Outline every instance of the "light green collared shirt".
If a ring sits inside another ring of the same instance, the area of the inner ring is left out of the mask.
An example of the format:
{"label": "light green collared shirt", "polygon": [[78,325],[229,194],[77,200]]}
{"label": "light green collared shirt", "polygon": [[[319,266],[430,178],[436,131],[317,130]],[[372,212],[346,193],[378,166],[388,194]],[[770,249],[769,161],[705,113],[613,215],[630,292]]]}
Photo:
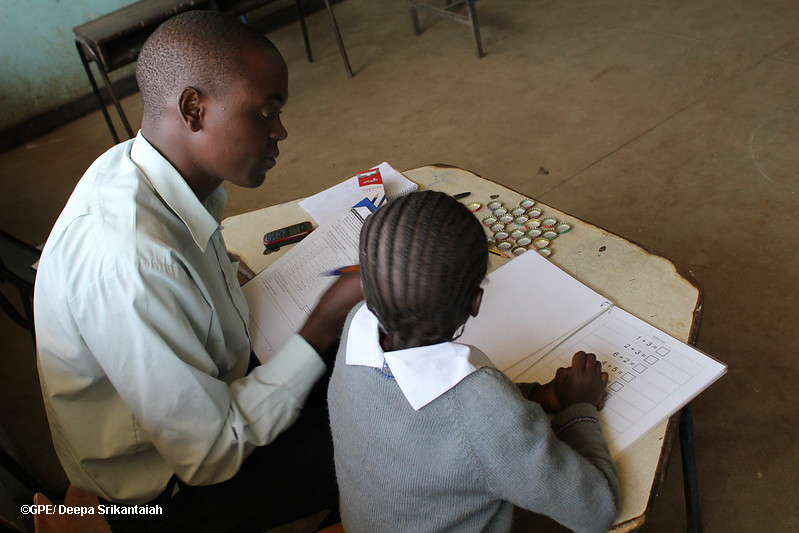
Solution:
{"label": "light green collared shirt", "polygon": [[130,504],[146,502],[161,493],[173,473],[190,485],[218,483],[232,477],[255,447],[268,444],[295,421],[311,388],[324,371],[324,364],[308,343],[297,334],[270,360],[246,376],[250,350],[248,308],[236,278],[237,265],[227,253],[219,222],[226,197],[221,186],[202,204],[176,170],[140,133],[135,139],[116,146],[98,158],[81,179],[50,234],[39,265],[34,297],[39,373],[56,451],[71,483],[111,501]]}

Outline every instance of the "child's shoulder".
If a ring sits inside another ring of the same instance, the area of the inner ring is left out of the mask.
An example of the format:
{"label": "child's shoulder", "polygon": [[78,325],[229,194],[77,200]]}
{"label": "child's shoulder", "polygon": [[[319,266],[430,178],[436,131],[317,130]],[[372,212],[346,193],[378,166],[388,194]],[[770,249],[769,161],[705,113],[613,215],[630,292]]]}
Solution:
{"label": "child's shoulder", "polygon": [[452,401],[466,409],[474,410],[497,409],[526,411],[536,404],[525,399],[517,386],[501,371],[493,367],[485,366],[477,370],[465,378],[451,390]]}

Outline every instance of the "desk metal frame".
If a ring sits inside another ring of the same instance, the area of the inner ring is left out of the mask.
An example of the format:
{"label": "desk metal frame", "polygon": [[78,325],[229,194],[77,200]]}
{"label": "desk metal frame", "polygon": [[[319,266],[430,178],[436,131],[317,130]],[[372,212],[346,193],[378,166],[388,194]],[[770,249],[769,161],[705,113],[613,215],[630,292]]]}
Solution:
{"label": "desk metal frame", "polygon": [[[146,39],[162,22],[179,13],[194,9],[208,9],[244,18],[247,13],[276,0],[141,0],[140,1],[86,23],[73,28],[76,47],[93,92],[98,101],[104,118],[115,143],[119,143],[120,139],[106,107],[109,103],[113,105],[129,138],[133,137],[134,133],[108,75],[112,71],[136,61],[140,49]],[[330,0],[324,0],[325,5],[348,77],[352,78],[353,74]],[[301,0],[295,0],[308,60],[312,62],[313,58]],[[89,65],[92,61],[96,64],[107,94],[105,99]]]}

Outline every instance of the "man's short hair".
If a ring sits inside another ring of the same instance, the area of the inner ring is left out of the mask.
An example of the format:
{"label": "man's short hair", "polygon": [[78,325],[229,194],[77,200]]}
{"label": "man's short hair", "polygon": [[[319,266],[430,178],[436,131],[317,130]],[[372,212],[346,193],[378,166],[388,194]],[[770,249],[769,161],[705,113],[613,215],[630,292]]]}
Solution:
{"label": "man's short hair", "polygon": [[190,86],[210,94],[218,94],[221,89],[230,84],[231,79],[239,75],[241,50],[246,46],[262,47],[279,53],[274,45],[264,36],[245,24],[219,13],[202,10],[183,12],[162,23],[145,42],[138,57],[136,76],[142,98],[144,116],[153,116],[159,112],[186,87]]}

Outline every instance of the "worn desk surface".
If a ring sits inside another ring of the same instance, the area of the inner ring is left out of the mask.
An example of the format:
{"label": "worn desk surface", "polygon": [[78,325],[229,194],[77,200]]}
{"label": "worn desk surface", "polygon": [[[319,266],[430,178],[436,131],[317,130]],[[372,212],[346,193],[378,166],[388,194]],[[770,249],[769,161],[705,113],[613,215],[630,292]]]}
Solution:
{"label": "worn desk surface", "polygon": [[[620,237],[538,201],[545,215],[573,223],[573,229],[552,242],[553,253],[550,260],[584,283],[612,300],[620,307],[685,342],[691,341],[698,326],[701,309],[701,289],[680,273],[672,262]],[[627,531],[640,526],[645,520],[651,498],[656,492],[669,453],[672,431],[665,421],[618,460],[622,498],[616,531]],[[281,256],[281,252],[263,255],[262,236],[270,229],[311,218],[294,201],[225,219],[223,234],[229,251],[240,256],[257,273]],[[524,195],[458,168],[442,166],[428,166],[404,172],[407,177],[418,184],[421,189],[432,189],[454,194],[469,190],[472,195],[462,200],[485,203],[491,195],[498,195],[505,205],[517,205]],[[494,269],[509,260],[491,255],[489,268]]]}

